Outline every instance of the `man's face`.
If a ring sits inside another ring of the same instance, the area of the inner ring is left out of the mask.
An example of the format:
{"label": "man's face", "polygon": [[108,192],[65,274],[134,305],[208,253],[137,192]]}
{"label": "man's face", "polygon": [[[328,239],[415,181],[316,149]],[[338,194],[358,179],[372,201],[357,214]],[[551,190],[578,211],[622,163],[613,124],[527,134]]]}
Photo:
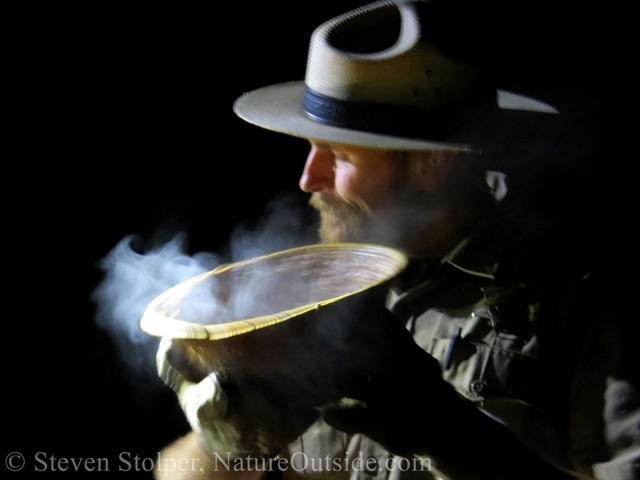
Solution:
{"label": "man's face", "polygon": [[344,242],[376,243],[401,247],[401,239],[411,227],[411,209],[421,195],[420,189],[413,184],[411,173],[412,164],[406,152],[384,150],[311,141],[311,150],[299,183],[302,190],[312,194],[310,204],[319,210],[321,218],[320,236],[325,243]]}

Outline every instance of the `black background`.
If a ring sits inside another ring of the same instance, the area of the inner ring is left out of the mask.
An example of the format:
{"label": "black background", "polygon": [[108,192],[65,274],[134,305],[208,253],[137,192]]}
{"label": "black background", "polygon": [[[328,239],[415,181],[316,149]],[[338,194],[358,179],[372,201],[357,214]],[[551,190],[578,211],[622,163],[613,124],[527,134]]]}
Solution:
{"label": "black background", "polygon": [[[228,239],[239,222],[251,224],[261,216],[269,199],[289,191],[302,206],[307,199],[295,189],[306,153],[305,142],[258,129],[234,117],[231,104],[242,93],[264,85],[303,78],[309,35],[318,24],[361,3],[351,2],[210,4],[206,6],[58,5],[37,6],[6,12],[7,34],[4,63],[4,100],[8,105],[3,178],[5,255],[2,381],[4,441],[3,453],[20,452],[28,459],[25,471],[33,471],[36,452],[46,452],[46,457],[107,457],[116,471],[120,452],[147,459],[188,429],[173,394],[153,379],[131,378],[108,332],[96,324],[91,294],[103,277],[97,263],[127,234],[140,234],[140,252],[180,231],[189,233],[189,252],[207,251],[228,256]],[[460,2],[448,2],[439,29],[462,45],[472,46],[469,55],[492,64],[505,86],[518,86],[563,102],[583,119],[572,142],[586,142],[579,149],[582,163],[570,158],[572,177],[549,173],[549,164],[531,166],[536,181],[547,176],[558,190],[580,178],[579,197],[568,200],[572,208],[585,199],[581,215],[593,215],[591,235],[629,206],[618,203],[628,162],[625,142],[632,113],[624,70],[631,57],[624,27],[625,11],[572,11],[567,4],[527,4],[503,9],[491,3],[460,16]]]}

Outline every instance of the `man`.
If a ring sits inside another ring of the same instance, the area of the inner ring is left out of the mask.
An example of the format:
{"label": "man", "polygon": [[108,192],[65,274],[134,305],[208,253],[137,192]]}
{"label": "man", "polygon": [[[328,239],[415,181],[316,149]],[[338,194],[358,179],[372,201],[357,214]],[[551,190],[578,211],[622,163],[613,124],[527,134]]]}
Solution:
{"label": "man", "polygon": [[[637,385],[631,380],[628,351],[623,350],[622,326],[611,305],[604,271],[572,251],[574,237],[558,233],[558,225],[522,216],[521,204],[510,201],[502,174],[485,172],[477,158],[513,153],[515,146],[507,134],[509,125],[553,126],[560,113],[551,105],[523,95],[492,89],[480,70],[445,51],[428,36],[430,4],[414,1],[373,3],[323,24],[312,35],[306,81],[275,85],[249,93],[236,101],[235,112],[242,118],[263,127],[310,140],[310,151],[299,183],[321,215],[320,235],[324,242],[373,242],[396,247],[410,256],[412,263],[391,288],[388,307],[394,318],[385,319],[382,362],[352,373],[353,381],[342,393],[351,400],[343,405],[318,405],[323,417],[296,441],[279,439],[245,422],[231,404],[216,374],[189,382],[184,358],[164,339],[158,354],[160,376],[176,391],[194,432],[164,451],[157,478],[194,473],[175,469],[181,459],[198,459],[198,468],[216,478],[255,479],[281,473],[286,478],[511,478],[637,478],[639,451]],[[479,143],[466,139],[463,127],[471,121],[504,126],[501,134]],[[540,147],[533,130],[529,151]],[[263,459],[262,468],[249,459]]]}

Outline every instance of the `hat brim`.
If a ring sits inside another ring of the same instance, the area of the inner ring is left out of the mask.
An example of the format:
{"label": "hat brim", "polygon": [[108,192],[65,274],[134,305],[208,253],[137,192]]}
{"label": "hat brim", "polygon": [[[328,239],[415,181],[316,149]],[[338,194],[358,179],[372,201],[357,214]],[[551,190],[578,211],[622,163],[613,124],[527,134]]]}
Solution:
{"label": "hat brim", "polygon": [[411,138],[406,138],[349,129],[325,124],[308,117],[302,110],[302,102],[305,86],[304,81],[296,81],[268,86],[244,94],[234,103],[234,111],[241,118],[250,123],[263,128],[297,137],[326,142],[374,148],[398,150],[437,150],[470,151],[475,150],[467,145],[438,142]]}

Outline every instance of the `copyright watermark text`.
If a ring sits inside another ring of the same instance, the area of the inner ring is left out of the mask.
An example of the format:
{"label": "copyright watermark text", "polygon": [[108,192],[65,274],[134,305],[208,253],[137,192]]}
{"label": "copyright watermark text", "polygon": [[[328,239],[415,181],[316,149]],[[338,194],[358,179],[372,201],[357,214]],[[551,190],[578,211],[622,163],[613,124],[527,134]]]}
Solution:
{"label": "copyright watermark text", "polygon": [[410,459],[400,457],[378,458],[364,456],[363,452],[339,457],[326,456],[321,458],[310,456],[303,452],[298,451],[287,457],[262,458],[249,456],[238,457],[229,452],[221,454],[215,452],[205,458],[184,458],[164,457],[159,451],[155,457],[142,457],[131,452],[122,452],[116,457],[69,457],[59,456],[47,451],[41,451],[26,457],[19,452],[10,452],[5,459],[6,470],[16,472],[22,470],[40,472],[91,472],[95,473],[108,472],[156,472],[167,476],[172,472],[192,472],[194,476],[203,476],[205,472],[228,471],[283,471],[292,470],[298,472],[363,472],[371,474],[384,471],[431,471],[431,460],[425,457],[417,457]]}
{"label": "copyright watermark text", "polygon": [[62,457],[43,450],[34,454],[32,458],[27,458],[19,452],[12,452],[5,457],[5,465],[8,470],[16,472],[24,469],[37,472],[127,472],[150,472],[155,470],[169,472],[173,471],[194,472],[200,475],[204,474],[204,469],[198,466],[199,458],[185,458],[179,459],[163,458],[159,452],[156,457],[142,457],[131,452],[121,452],[116,458],[98,457]]}
{"label": "copyright watermark text", "polygon": [[25,459],[23,455],[18,452],[12,452],[7,455],[5,460],[5,464],[8,470],[13,471],[20,471],[25,465]]}
{"label": "copyright watermark text", "polygon": [[355,456],[333,457],[328,455],[324,457],[313,457],[299,451],[294,453],[288,458],[277,457],[273,458],[258,458],[249,456],[234,458],[229,452],[224,457],[218,453],[213,452],[214,464],[214,471],[270,471],[279,470],[283,472],[290,469],[299,472],[363,472],[372,473],[382,471],[431,471],[431,462],[429,458],[423,457],[415,457],[411,459],[400,457],[391,457],[383,459],[372,457],[365,457],[362,451]]}

